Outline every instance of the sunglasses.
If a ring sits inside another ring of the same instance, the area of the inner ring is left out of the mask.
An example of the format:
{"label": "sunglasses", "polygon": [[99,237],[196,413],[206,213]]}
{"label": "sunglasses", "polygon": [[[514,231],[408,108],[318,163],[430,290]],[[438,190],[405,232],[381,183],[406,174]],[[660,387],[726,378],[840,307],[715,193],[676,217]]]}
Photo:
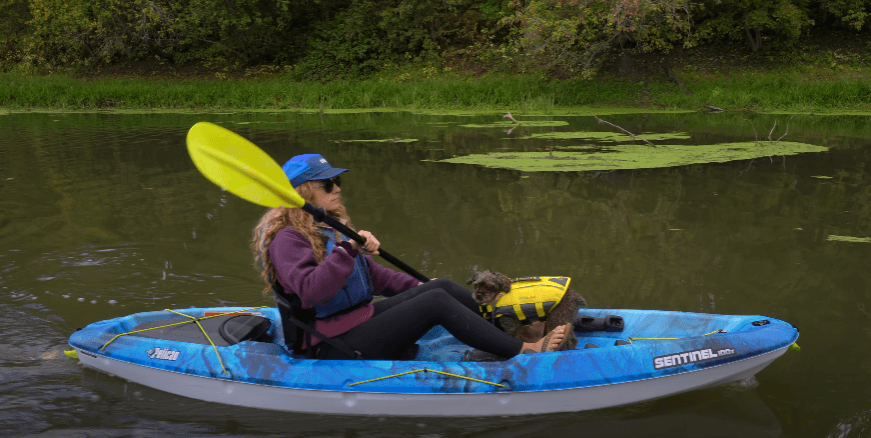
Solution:
{"label": "sunglasses", "polygon": [[341,187],[341,176],[337,176],[330,179],[325,180],[325,184],[319,185],[314,187],[324,187],[325,193],[331,193],[334,187]]}

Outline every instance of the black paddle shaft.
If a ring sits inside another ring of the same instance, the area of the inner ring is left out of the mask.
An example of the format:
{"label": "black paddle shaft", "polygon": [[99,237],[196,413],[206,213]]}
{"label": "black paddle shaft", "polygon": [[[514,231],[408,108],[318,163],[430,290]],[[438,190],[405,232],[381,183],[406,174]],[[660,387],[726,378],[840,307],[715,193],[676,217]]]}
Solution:
{"label": "black paddle shaft", "polygon": [[[301,209],[311,214],[316,221],[323,222],[362,245],[367,241],[354,231],[334,218],[327,215],[324,209],[315,207],[311,203],[306,202]],[[380,248],[379,249],[379,255],[385,260],[422,282],[429,282],[428,278],[406,264]]]}

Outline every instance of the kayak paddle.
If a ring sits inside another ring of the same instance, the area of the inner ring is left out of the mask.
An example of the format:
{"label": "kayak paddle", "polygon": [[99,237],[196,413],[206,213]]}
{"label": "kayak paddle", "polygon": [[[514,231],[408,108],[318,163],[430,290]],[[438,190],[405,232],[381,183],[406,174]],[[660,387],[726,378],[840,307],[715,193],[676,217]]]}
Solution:
{"label": "kayak paddle", "polygon": [[[362,245],[366,241],[354,231],[305,200],[295,191],[283,170],[270,156],[251,142],[237,134],[222,127],[206,122],[199,122],[192,127],[187,136],[188,151],[197,169],[212,182],[239,197],[265,207],[277,207],[300,208],[313,216],[316,221],[323,222]],[[379,256],[422,282],[429,281],[426,277],[379,247]]]}

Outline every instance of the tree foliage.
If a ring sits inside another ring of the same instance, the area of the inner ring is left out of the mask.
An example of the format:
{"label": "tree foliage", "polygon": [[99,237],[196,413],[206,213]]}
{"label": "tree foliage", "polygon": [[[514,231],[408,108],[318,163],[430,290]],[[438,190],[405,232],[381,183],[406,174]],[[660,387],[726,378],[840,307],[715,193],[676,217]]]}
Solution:
{"label": "tree foliage", "polygon": [[570,76],[593,71],[602,54],[618,48],[647,52],[667,52],[676,47],[689,47],[720,41],[744,41],[752,52],[789,47],[811,29],[838,29],[868,33],[871,0],[328,0],[0,0],[0,67],[23,64],[40,67],[83,66],[146,59],[175,63],[199,62],[229,66],[292,65],[300,76],[325,80],[339,77],[364,75],[391,65],[413,62],[434,63],[453,58],[501,64],[520,71],[562,72]]}
{"label": "tree foliage", "polygon": [[589,69],[600,54],[614,48],[628,43],[641,51],[668,50],[681,41],[686,45],[692,45],[694,40],[691,30],[691,13],[689,0],[531,0],[527,2],[513,0],[511,4],[515,9],[515,16],[506,18],[505,22],[517,25],[520,29],[519,41],[528,55],[532,56],[537,65],[549,69],[559,65],[574,69]]}
{"label": "tree foliage", "polygon": [[350,3],[345,7],[338,9],[330,19],[312,26],[306,56],[300,61],[301,73],[308,77],[327,79],[345,74],[355,75],[374,71],[388,64],[413,60],[424,61],[436,59],[443,52],[452,48],[475,44],[481,32],[496,24],[501,16],[501,6],[493,0],[484,1],[470,0],[370,0]]}
{"label": "tree foliage", "polygon": [[804,0],[737,0],[726,2],[715,0],[706,5],[706,13],[697,33],[701,37],[709,40],[727,38],[733,40],[746,40],[753,52],[758,52],[762,47],[763,38],[769,36],[780,45],[790,45],[797,41],[803,31],[809,28],[813,23],[807,7],[808,1]]}
{"label": "tree foliage", "polygon": [[158,0],[11,0],[16,4],[26,3],[29,17],[23,30],[20,50],[35,56],[43,62],[60,65],[142,59],[149,56],[180,62],[196,59],[226,59],[236,63],[272,62],[287,56],[288,39],[294,35],[295,20],[301,20],[311,13],[311,6],[289,0],[188,0],[182,1]]}

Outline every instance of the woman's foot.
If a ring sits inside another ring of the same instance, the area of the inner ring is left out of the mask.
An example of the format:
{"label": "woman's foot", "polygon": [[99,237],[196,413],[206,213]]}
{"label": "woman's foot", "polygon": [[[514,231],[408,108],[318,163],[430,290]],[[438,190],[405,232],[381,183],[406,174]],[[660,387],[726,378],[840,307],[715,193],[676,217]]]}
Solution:
{"label": "woman's foot", "polygon": [[521,353],[525,353],[529,350],[534,353],[558,351],[568,338],[567,331],[571,329],[571,324],[567,323],[554,329],[539,341],[532,343],[524,343],[521,349]]}

